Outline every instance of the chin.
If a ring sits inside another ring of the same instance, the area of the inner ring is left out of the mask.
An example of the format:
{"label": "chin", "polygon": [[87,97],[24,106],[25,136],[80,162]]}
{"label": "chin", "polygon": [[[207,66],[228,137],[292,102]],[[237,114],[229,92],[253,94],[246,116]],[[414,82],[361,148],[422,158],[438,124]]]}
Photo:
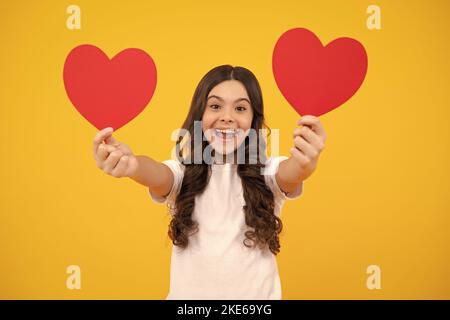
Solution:
{"label": "chin", "polygon": [[213,146],[212,148],[213,148],[216,154],[225,155],[233,153],[236,151],[236,148],[232,147],[217,147]]}

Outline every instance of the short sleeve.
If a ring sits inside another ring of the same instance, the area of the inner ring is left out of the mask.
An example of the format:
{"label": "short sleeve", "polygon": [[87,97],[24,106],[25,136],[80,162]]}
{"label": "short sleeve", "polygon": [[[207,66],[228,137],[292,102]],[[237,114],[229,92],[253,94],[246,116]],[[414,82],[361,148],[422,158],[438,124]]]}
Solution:
{"label": "short sleeve", "polygon": [[156,203],[160,204],[163,203],[168,203],[172,207],[181,188],[182,182],[184,175],[184,165],[178,161],[174,160],[166,160],[161,162],[168,167],[172,171],[174,178],[174,182],[170,191],[168,195],[164,197],[165,196],[158,196],[153,193],[148,189],[151,199]]}
{"label": "short sleeve", "polygon": [[279,164],[283,161],[289,158],[285,156],[279,156],[277,157],[272,157],[268,158],[268,160],[265,165],[264,172],[265,181],[267,185],[271,190],[274,194],[275,200],[282,200],[280,201],[288,200],[292,200],[298,198],[302,194],[303,190],[303,182],[301,182],[297,188],[293,191],[289,193],[284,193],[278,185],[276,178],[276,173],[278,172]]}

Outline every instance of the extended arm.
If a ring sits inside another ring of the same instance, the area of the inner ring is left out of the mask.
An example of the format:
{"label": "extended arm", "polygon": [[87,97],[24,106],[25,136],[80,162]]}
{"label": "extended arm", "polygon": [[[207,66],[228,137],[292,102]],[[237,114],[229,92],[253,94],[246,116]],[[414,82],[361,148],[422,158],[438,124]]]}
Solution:
{"label": "extended arm", "polygon": [[318,118],[307,114],[296,123],[303,126],[300,128],[296,128],[293,135],[294,141],[294,146],[290,151],[291,155],[288,159],[281,162],[280,163],[276,176],[277,183],[283,192],[289,193],[294,191],[302,181],[306,180],[313,172],[316,168],[319,157],[321,152],[324,148],[325,144],[326,136],[324,129]]}

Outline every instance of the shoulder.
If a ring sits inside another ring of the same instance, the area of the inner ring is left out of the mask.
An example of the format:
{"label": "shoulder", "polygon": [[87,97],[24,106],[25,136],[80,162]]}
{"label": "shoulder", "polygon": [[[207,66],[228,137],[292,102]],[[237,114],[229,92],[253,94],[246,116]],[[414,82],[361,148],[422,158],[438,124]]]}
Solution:
{"label": "shoulder", "polygon": [[178,176],[179,175],[183,176],[185,169],[185,165],[181,163],[181,162],[177,160],[169,159],[170,160],[165,160],[161,162],[168,167],[173,172],[174,176]]}
{"label": "shoulder", "polygon": [[276,174],[278,171],[279,166],[281,162],[286,160],[289,158],[286,156],[279,156],[275,157],[269,157],[266,162],[262,173],[264,177],[266,184],[271,190],[273,192],[276,201],[282,201],[287,200],[294,199],[300,196],[302,192],[303,188],[303,182],[299,185],[297,189],[290,193],[286,193],[282,191],[277,182],[276,178]]}
{"label": "shoulder", "polygon": [[[158,196],[152,193],[150,189],[149,190],[150,195],[154,202],[159,203],[167,203],[172,206],[175,202],[176,198],[180,191],[184,175],[185,166],[177,160],[169,159],[170,160],[165,160],[161,162],[163,164],[167,166],[173,174],[173,184],[171,190],[167,196]],[[171,211],[172,215],[175,211]]]}

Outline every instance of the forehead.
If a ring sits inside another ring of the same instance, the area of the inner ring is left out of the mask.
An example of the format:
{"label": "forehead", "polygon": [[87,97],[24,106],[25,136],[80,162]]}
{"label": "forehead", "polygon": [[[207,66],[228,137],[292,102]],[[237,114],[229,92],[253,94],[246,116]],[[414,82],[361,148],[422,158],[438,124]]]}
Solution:
{"label": "forehead", "polygon": [[245,98],[249,99],[245,86],[239,81],[235,80],[227,80],[220,83],[213,88],[208,94],[208,98],[213,95],[220,97],[226,101],[230,101],[232,102],[240,98]]}

